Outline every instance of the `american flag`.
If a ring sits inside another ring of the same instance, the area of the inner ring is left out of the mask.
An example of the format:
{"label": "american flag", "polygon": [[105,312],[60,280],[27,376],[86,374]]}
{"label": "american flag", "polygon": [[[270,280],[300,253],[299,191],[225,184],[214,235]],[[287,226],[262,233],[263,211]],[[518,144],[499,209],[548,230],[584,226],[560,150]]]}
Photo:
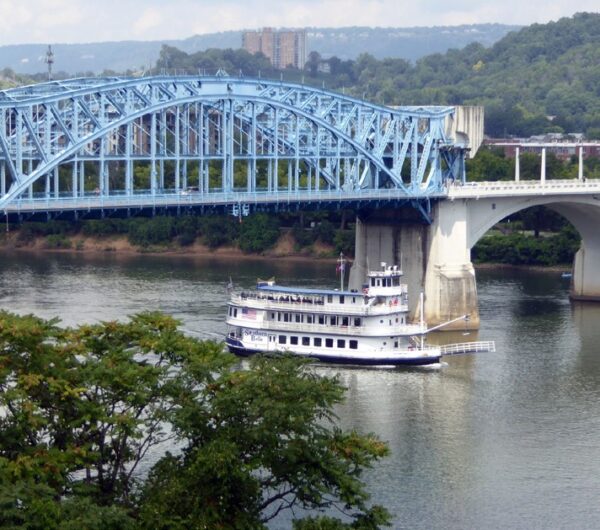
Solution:
{"label": "american flag", "polygon": [[242,308],[242,313],[243,317],[248,319],[255,320],[256,318],[256,309]]}

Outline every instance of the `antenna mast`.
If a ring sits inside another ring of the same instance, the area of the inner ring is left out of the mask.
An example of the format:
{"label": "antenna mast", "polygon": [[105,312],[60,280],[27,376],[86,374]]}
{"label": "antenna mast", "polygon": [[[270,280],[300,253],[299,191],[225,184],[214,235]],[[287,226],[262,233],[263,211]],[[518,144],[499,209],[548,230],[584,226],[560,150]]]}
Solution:
{"label": "antenna mast", "polygon": [[46,54],[45,61],[48,67],[48,81],[51,81],[53,78],[52,73],[52,69],[54,62],[54,53],[53,53],[51,45],[48,45],[48,48]]}

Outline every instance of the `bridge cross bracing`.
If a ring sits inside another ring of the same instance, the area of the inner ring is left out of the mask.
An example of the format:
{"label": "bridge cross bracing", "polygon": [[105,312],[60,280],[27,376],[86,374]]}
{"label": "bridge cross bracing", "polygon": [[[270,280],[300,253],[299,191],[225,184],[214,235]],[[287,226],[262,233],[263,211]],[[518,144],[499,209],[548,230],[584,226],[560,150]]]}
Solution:
{"label": "bridge cross bracing", "polygon": [[455,107],[385,107],[329,91],[296,84],[221,76],[163,76],[142,78],[88,78],[49,82],[0,92],[0,209],[9,212],[57,211],[211,205],[249,207],[294,203],[359,202],[377,200],[408,202],[421,208],[430,198],[445,195],[444,181],[464,180],[465,148],[447,134],[446,121],[454,115]]}

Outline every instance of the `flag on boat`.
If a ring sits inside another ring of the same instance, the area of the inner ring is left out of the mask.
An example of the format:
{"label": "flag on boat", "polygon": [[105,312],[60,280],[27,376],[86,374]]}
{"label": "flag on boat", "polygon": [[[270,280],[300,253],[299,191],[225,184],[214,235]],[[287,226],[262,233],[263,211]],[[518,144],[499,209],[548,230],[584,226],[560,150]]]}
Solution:
{"label": "flag on boat", "polygon": [[340,253],[340,256],[337,262],[336,273],[340,274],[345,272],[345,265],[346,261],[344,258],[343,253]]}
{"label": "flag on boat", "polygon": [[255,309],[246,308],[242,308],[242,314],[243,318],[252,319],[250,320],[255,320],[257,315]]}

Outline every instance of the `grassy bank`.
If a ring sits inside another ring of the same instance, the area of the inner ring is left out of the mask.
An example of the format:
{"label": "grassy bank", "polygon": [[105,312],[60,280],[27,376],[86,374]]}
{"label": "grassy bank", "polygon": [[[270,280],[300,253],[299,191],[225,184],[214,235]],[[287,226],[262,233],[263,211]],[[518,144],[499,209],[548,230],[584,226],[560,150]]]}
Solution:
{"label": "grassy bank", "polygon": [[190,216],[178,217],[159,216],[152,218],[86,220],[78,222],[52,221],[42,223],[30,222],[12,226],[0,236],[0,244],[7,249],[148,253],[163,253],[285,257],[334,258],[342,251],[349,256],[353,253],[354,241],[354,226],[339,228],[326,218],[306,219],[290,217],[282,218],[272,215],[258,214],[240,219],[229,216],[194,217]]}

